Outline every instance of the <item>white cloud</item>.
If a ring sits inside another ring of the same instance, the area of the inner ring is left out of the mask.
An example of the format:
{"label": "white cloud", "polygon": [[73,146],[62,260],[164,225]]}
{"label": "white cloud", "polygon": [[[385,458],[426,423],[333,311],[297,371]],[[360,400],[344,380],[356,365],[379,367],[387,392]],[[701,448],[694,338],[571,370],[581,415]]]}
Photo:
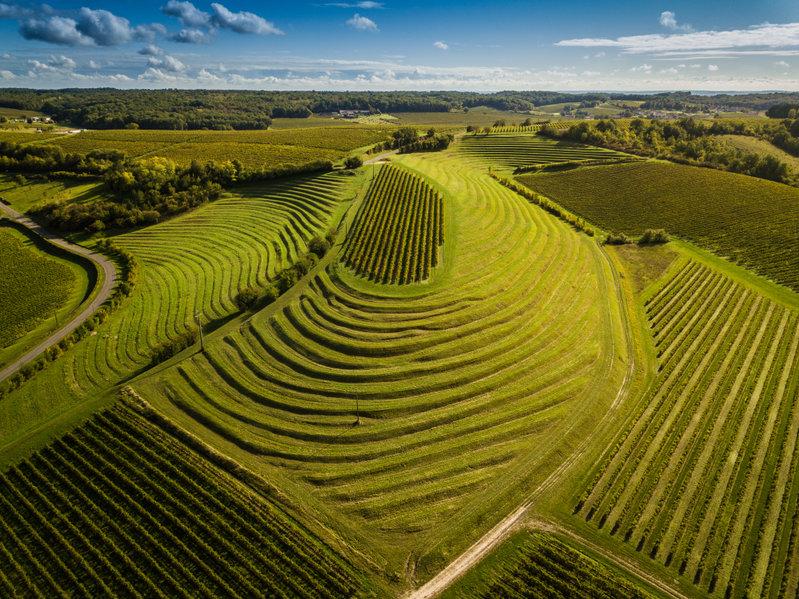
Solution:
{"label": "white cloud", "polygon": [[16,78],[15,74],[8,70],[0,70],[0,79],[7,81],[7,80],[11,80]]}
{"label": "white cloud", "polygon": [[189,28],[187,29],[182,29],[178,32],[171,35],[170,40],[180,43],[197,44],[209,43],[213,39],[213,35],[209,32],[198,29]]}
{"label": "white cloud", "polygon": [[658,72],[661,74],[677,74],[678,70],[673,67],[669,67],[671,68],[662,69]]}
{"label": "white cloud", "polygon": [[786,61],[782,60],[780,61],[776,61],[773,65],[783,68],[790,68],[790,64]]}
{"label": "white cloud", "polygon": [[234,13],[221,4],[212,2],[211,7],[214,13],[213,18],[213,23],[219,27],[231,30],[237,33],[245,33],[263,35],[283,35],[282,31],[276,27],[272,23],[253,13],[245,11]]}
{"label": "white cloud", "polygon": [[193,28],[206,26],[210,23],[211,15],[198,9],[189,1],[169,0],[161,9],[164,14],[178,18],[186,27]]}
{"label": "white cloud", "polygon": [[709,64],[708,67],[708,71],[713,72],[715,72],[719,70],[719,66],[714,64]]}
{"label": "white cloud", "polygon": [[659,21],[660,25],[668,29],[676,30],[689,31],[691,30],[691,26],[678,24],[675,13],[671,11],[663,11],[659,17]]}
{"label": "white cloud", "polygon": [[346,24],[357,30],[366,31],[379,31],[377,24],[371,19],[356,13],[353,17],[347,20]]}
{"label": "white cloud", "polygon": [[96,70],[101,68],[101,64],[94,60],[89,60],[88,64],[89,68],[94,69]]}
{"label": "white cloud", "polygon": [[326,3],[325,6],[328,6],[340,8],[357,8],[369,10],[370,9],[382,9],[385,3],[368,0],[358,2],[340,2]]}
{"label": "white cloud", "polygon": [[641,72],[650,73],[652,70],[652,65],[646,64],[642,64],[642,65],[635,67],[631,68],[630,71],[633,72]]}
{"label": "white cloud", "polygon": [[186,65],[176,58],[169,55],[165,55],[161,58],[153,56],[149,58],[147,63],[149,67],[157,68],[166,71],[174,73],[178,72],[182,72],[186,70]]}
{"label": "white cloud", "polygon": [[153,44],[148,44],[138,51],[139,54],[146,56],[158,56],[162,54],[163,50],[159,47]]}
{"label": "white cloud", "polygon": [[437,41],[432,45],[436,48],[442,50],[448,50],[449,46],[446,42],[442,41]]}
{"label": "white cloud", "polygon": [[703,50],[728,50],[738,48],[760,47],[774,49],[799,46],[799,23],[787,23],[785,24],[763,24],[744,29],[717,31],[704,31],[668,34],[652,34],[625,36],[613,39],[607,38],[582,38],[561,40],[554,45],[563,47],[600,47],[617,48],[628,54],[662,54],[666,55],[693,54]]}

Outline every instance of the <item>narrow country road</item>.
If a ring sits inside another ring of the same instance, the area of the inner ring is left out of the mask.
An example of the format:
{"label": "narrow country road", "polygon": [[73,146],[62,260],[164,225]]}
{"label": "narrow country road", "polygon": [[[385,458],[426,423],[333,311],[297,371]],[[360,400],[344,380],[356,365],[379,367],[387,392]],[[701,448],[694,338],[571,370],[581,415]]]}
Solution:
{"label": "narrow country road", "polygon": [[32,361],[48,348],[62,340],[92,316],[97,309],[110,297],[117,277],[116,269],[112,261],[105,257],[79,245],[74,244],[52,234],[36,223],[0,201],[0,216],[4,216],[26,228],[34,234],[52,244],[61,248],[70,253],[84,257],[94,263],[102,274],[102,285],[90,303],[84,307],[82,311],[67,323],[33,348],[0,370],[0,382],[16,372]]}

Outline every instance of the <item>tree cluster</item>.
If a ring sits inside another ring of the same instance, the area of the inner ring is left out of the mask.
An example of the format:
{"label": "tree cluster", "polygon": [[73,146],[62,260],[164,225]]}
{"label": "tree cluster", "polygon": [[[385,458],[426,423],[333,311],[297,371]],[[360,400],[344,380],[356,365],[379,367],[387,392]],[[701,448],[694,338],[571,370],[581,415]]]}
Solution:
{"label": "tree cluster", "polygon": [[125,153],[114,150],[94,150],[86,154],[64,152],[61,147],[48,145],[20,144],[12,142],[0,142],[0,171],[8,171],[38,173],[68,172],[72,174],[87,174],[98,175],[125,160]]}

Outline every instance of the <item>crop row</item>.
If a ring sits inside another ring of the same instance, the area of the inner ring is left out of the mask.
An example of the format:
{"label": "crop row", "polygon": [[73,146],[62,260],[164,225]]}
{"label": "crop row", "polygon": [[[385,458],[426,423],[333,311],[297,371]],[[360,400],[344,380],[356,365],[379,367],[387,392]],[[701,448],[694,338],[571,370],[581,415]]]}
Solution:
{"label": "crop row", "polygon": [[443,242],[443,201],[440,195],[418,177],[402,169],[389,165],[382,167],[359,211],[348,239],[343,259],[345,264],[359,274],[385,284],[409,284],[429,278],[431,270],[438,264],[438,248]]}
{"label": "crop row", "polygon": [[356,579],[349,566],[311,533],[302,528],[278,506],[238,486],[147,420],[126,408],[116,407],[94,416],[89,422],[0,476],[0,505],[4,506],[0,550],[8,559],[1,582],[9,593],[36,596],[72,595],[91,596],[148,596],[349,597],[355,591]]}
{"label": "crop row", "polygon": [[559,162],[618,158],[621,154],[607,149],[555,141],[545,137],[530,134],[510,135],[492,135],[465,136],[458,145],[458,151],[465,156],[476,159],[483,163],[509,168],[516,168],[539,164]]}
{"label": "crop row", "polygon": [[531,533],[518,548],[515,553],[492,572],[484,590],[478,596],[487,599],[502,597],[507,599],[592,597],[597,599],[621,597],[631,598],[642,598],[646,596],[642,590],[618,576],[610,570],[551,536],[539,533]]}
{"label": "crop row", "polygon": [[796,588],[799,566],[787,547],[799,524],[796,512],[799,417],[795,414],[799,392],[799,313],[758,295],[712,269],[690,261],[646,305],[661,362],[658,377],[643,404],[642,412],[624,433],[576,507],[575,511],[691,580],[713,594],[779,597],[781,588]]}

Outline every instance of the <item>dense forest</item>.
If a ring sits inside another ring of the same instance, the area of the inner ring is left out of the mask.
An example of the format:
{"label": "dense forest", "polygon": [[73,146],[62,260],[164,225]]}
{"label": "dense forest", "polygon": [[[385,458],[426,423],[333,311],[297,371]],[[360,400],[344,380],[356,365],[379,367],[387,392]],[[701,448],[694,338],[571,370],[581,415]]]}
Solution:
{"label": "dense forest", "polygon": [[775,105],[789,103],[795,105],[799,103],[799,93],[760,93],[738,94],[698,95],[690,92],[669,92],[644,97],[645,102],[641,108],[653,110],[677,110],[687,112],[742,111],[752,110],[757,111],[767,110]]}

